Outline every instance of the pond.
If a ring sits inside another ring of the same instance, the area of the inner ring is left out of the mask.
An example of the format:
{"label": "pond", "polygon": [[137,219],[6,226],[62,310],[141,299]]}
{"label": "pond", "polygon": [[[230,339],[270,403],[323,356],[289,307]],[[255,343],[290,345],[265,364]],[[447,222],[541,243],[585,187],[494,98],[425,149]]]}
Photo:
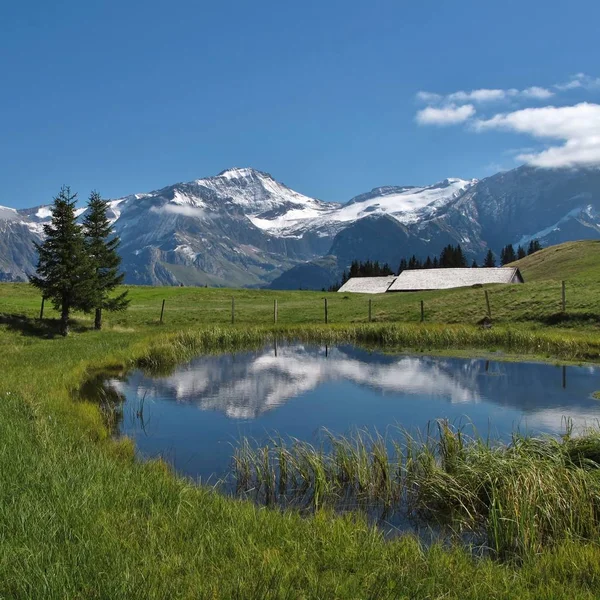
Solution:
{"label": "pond", "polygon": [[178,472],[204,482],[216,481],[229,471],[235,443],[245,436],[260,441],[275,433],[311,441],[324,427],[336,434],[346,434],[357,428],[367,428],[385,433],[387,428],[398,425],[411,430],[423,430],[432,419],[447,419],[455,425],[473,424],[480,436],[508,440],[514,431],[557,434],[564,430],[564,417],[572,419],[575,426],[595,425],[600,417],[600,402],[592,397],[593,392],[600,389],[599,366],[558,366],[547,364],[385,354],[342,345],[328,348],[301,344],[288,344],[232,354],[200,357],[178,368],[168,377],[154,377],[135,370],[123,379],[109,379],[103,383],[122,403],[119,410],[118,433],[130,436],[143,457],[162,457],[173,465]]}

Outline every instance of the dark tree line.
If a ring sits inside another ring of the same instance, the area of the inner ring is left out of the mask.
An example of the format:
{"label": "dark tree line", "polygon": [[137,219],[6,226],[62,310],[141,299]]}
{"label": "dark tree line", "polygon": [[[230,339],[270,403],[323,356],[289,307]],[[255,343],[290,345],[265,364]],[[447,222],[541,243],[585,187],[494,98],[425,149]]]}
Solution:
{"label": "dark tree line", "polygon": [[[404,258],[401,260],[398,271],[400,273],[405,270],[418,269],[441,268],[463,268],[467,267],[467,260],[459,243],[457,246],[449,245],[444,248],[438,257],[434,256],[433,259],[429,256],[424,260],[419,259],[414,255],[408,260]],[[529,244],[527,251],[521,246],[515,251],[513,245],[509,244],[502,249],[499,262],[503,265],[510,263],[539,251],[542,247],[538,240],[532,240]],[[482,267],[496,267],[496,258],[492,250],[489,249],[484,259]],[[479,266],[474,259],[471,264],[472,269]]]}
{"label": "dark tree line", "polygon": [[350,269],[343,272],[341,282],[330,286],[329,291],[336,291],[347,282],[350,278],[357,277],[373,277],[395,275],[388,263],[382,265],[377,261],[372,261],[368,260],[364,262],[354,260],[351,264]]}
{"label": "dark tree line", "polygon": [[[440,268],[464,268],[468,266],[466,258],[459,243],[455,246],[449,244],[441,251],[440,255],[432,258],[428,255],[424,261],[413,254],[409,259],[403,258],[399,263],[398,274],[405,270]],[[387,263],[382,266],[377,262],[368,261],[362,262],[355,260],[348,271],[344,271],[341,282],[330,286],[329,291],[336,291],[352,277],[368,277],[392,275],[394,274]],[[542,247],[538,240],[531,240],[526,251],[520,244],[515,252],[514,245],[509,244],[502,249],[500,256],[500,264],[505,265],[539,251]],[[495,267],[497,263],[493,250],[489,249],[482,264],[483,267]],[[478,263],[474,259],[470,266],[478,269]]]}
{"label": "dark tree line", "polygon": [[536,239],[531,240],[526,251],[523,246],[519,245],[516,252],[513,245],[509,244],[502,249],[500,257],[500,264],[505,265],[533,254],[542,249],[540,242]]}
{"label": "dark tree line", "polygon": [[60,332],[64,337],[68,334],[70,313],[74,310],[95,313],[95,329],[102,329],[102,310],[115,311],[125,310],[129,303],[126,291],[112,298],[110,293],[123,282],[124,274],[119,272],[121,259],[117,252],[119,242],[107,217],[108,203],[95,192],[90,195],[86,216],[82,225],[77,223],[75,208],[77,194],[72,194],[69,187],[63,187],[53,202],[51,223],[44,225],[45,239],[42,244],[36,244],[38,263],[35,276],[30,277],[30,283],[40,290],[44,298],[51,301],[55,309],[61,313]]}
{"label": "dark tree line", "polygon": [[457,246],[449,245],[442,250],[439,257],[434,256],[433,259],[429,256],[424,260],[419,259],[414,255],[408,259],[403,258],[400,262],[398,270],[398,274],[405,270],[439,268],[463,268],[467,267],[467,260],[459,243]]}

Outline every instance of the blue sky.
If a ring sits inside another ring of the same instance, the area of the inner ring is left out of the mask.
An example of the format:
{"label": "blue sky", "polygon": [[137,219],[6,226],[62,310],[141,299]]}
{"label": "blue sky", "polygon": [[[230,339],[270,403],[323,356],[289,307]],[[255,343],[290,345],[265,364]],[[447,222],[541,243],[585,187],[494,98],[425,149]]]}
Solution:
{"label": "blue sky", "polygon": [[[0,2],[0,204],[19,207],[48,203],[64,182],[85,198],[93,187],[109,198],[211,175],[232,166],[250,166],[267,171],[297,191],[327,200],[342,201],[378,185],[431,183],[448,177],[479,178],[523,162],[558,167],[600,164],[600,44],[598,40],[600,2],[588,0],[420,1],[271,2],[127,1],[48,1]],[[547,94],[528,91],[534,86],[546,90]],[[472,90],[491,90],[495,93],[470,94]]]}

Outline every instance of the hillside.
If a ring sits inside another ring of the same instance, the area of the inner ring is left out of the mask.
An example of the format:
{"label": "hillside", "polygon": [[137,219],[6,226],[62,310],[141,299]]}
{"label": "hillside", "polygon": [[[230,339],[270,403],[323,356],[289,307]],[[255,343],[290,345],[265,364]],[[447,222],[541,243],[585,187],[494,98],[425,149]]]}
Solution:
{"label": "hillside", "polygon": [[520,268],[526,282],[530,282],[553,279],[558,280],[581,280],[590,279],[596,282],[600,281],[600,240],[583,240],[581,241],[567,242],[559,245],[551,246],[511,264]]}

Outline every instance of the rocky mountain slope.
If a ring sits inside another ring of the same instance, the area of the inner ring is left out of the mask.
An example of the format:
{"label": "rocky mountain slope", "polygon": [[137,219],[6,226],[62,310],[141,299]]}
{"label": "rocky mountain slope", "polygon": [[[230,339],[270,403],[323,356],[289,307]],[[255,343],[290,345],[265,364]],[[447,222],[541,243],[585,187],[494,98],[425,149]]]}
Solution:
{"label": "rocky mountain slope", "polygon": [[[600,170],[545,170],[522,167],[481,180],[449,179],[430,186],[378,187],[343,204],[327,202],[301,195],[263,172],[248,168],[227,170],[216,176],[173,185],[148,193],[131,195],[111,201],[110,216],[121,239],[121,252],[128,283],[146,284],[237,286],[269,286],[283,288],[322,288],[336,280],[348,263],[355,258],[378,260],[396,267],[401,257],[413,254],[420,256],[437,253],[448,243],[460,243],[469,257],[480,259],[490,247],[496,252],[507,243],[525,243],[536,237],[546,245],[574,239],[600,239]],[[48,206],[19,210],[0,207],[0,280],[24,280],[36,268],[33,242],[41,240],[43,223],[51,217]]]}

